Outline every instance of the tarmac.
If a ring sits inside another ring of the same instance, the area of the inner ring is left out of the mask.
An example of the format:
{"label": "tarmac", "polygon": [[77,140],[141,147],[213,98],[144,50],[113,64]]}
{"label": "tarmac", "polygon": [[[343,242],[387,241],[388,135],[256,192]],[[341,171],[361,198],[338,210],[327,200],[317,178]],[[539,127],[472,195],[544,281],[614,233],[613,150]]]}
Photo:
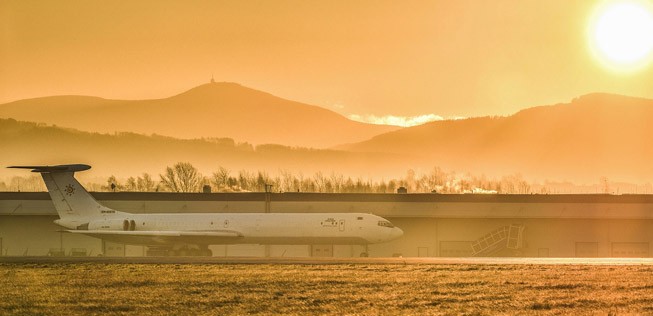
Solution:
{"label": "tarmac", "polygon": [[109,264],[244,264],[261,265],[265,264],[288,265],[345,265],[349,264],[364,265],[443,265],[451,264],[470,265],[649,265],[653,265],[653,258],[493,258],[444,258],[440,257],[424,258],[417,258],[413,257],[407,258],[398,257],[386,258],[326,258],[304,257],[289,258],[285,257],[148,257],[55,257],[5,256],[0,258],[0,264],[69,264],[86,263]]}

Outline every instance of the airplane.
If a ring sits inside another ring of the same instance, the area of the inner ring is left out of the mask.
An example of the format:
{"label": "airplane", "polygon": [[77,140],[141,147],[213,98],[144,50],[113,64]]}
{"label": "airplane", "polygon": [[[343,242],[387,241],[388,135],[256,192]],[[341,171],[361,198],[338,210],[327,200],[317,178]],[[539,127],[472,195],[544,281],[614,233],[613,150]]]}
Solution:
{"label": "airplane", "polygon": [[[68,164],[49,166],[11,166],[7,168],[31,169],[42,176],[59,217],[54,223],[66,228],[65,232],[87,235],[109,241],[127,244],[147,246],[158,253],[169,256],[213,256],[208,245],[225,244],[258,244],[281,245],[336,244],[366,245],[385,242],[396,239],[403,235],[403,231],[384,218],[369,213],[175,213],[137,214],[119,211],[100,205],[74,177],[75,172],[87,170],[92,167],[84,164]],[[368,256],[365,251],[361,256]]]}

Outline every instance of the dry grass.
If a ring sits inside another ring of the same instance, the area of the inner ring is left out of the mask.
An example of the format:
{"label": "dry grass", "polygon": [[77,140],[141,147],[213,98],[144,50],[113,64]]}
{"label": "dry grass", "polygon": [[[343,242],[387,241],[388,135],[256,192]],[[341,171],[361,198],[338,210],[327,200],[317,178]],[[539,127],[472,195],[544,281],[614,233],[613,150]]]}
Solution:
{"label": "dry grass", "polygon": [[217,315],[232,314],[282,314],[286,315],[325,314],[384,314],[389,315],[426,314],[588,314],[653,313],[653,266],[521,265],[369,265],[361,264],[339,265],[255,265],[167,264],[110,264],[85,263],[81,264],[0,264],[0,315],[136,314],[140,315],[195,314]]}

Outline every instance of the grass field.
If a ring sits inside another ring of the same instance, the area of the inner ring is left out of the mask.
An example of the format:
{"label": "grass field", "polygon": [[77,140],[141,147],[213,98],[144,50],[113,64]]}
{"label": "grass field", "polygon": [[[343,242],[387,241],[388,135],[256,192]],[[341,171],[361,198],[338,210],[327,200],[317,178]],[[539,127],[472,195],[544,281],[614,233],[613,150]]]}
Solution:
{"label": "grass field", "polygon": [[236,264],[110,264],[88,263],[66,264],[21,264],[1,263],[0,268],[0,315],[136,314],[140,315],[185,314],[223,315],[228,314],[282,314],[286,315],[327,314],[391,315],[460,314],[589,314],[653,313],[653,266],[539,265],[475,265],[467,264],[417,265],[349,264],[338,265]]}

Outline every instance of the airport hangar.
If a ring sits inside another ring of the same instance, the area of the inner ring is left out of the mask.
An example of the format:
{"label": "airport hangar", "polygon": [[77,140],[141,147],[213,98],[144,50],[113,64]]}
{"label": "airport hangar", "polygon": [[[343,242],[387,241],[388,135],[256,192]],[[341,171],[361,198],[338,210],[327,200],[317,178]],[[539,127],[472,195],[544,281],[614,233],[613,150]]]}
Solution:
{"label": "airport hangar", "polygon": [[[195,193],[93,192],[93,196],[102,204],[114,209],[134,213],[152,213],[191,212],[196,213],[265,212],[313,213],[324,212],[355,212],[372,213],[386,218],[404,231],[404,237],[388,243],[365,246],[353,245],[217,245],[211,246],[214,256],[291,257],[356,257],[366,250],[370,257],[458,257],[483,256],[558,257],[651,257],[653,240],[653,195],[536,195],[468,194],[376,194],[280,193]],[[116,244],[85,236],[59,232],[62,228],[52,223],[58,216],[47,192],[0,192],[0,254],[7,256],[76,255],[139,256],[148,255],[147,247]]]}

